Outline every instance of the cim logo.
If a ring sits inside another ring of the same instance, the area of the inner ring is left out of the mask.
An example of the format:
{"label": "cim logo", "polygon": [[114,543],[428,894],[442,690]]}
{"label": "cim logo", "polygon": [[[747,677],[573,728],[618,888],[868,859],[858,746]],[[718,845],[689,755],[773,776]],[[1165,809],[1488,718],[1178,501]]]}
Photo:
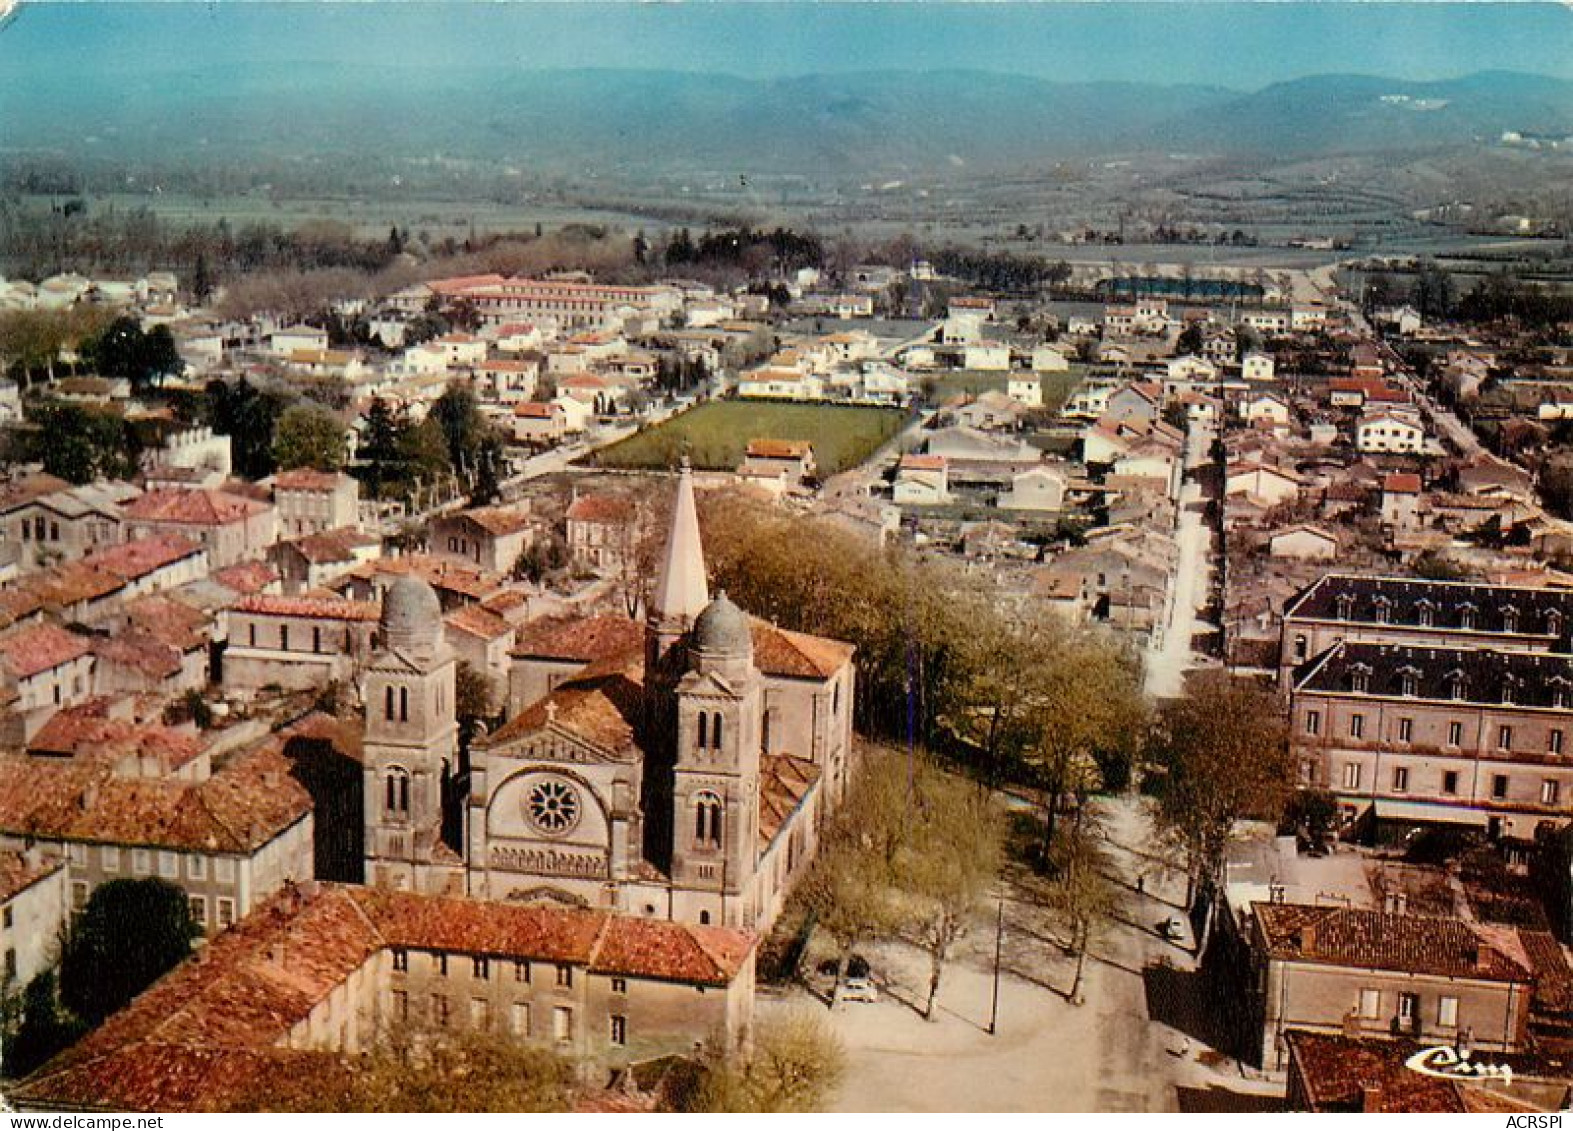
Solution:
{"label": "cim logo", "polygon": [[1471,1059],[1467,1051],[1463,1052],[1448,1046],[1437,1046],[1420,1050],[1408,1058],[1405,1063],[1409,1069],[1428,1076],[1447,1079],[1472,1080],[1498,1079],[1511,1086],[1513,1078],[1513,1071],[1510,1065],[1479,1062]]}

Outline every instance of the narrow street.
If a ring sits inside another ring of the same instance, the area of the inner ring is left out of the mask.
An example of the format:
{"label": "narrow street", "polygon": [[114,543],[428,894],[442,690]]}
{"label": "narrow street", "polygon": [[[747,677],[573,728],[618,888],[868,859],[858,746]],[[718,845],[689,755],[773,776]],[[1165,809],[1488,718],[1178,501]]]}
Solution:
{"label": "narrow street", "polygon": [[1146,692],[1154,699],[1172,698],[1182,693],[1185,673],[1198,663],[1192,646],[1200,610],[1206,606],[1212,569],[1212,538],[1205,519],[1205,504],[1200,486],[1193,474],[1207,463],[1214,435],[1213,429],[1197,423],[1189,430],[1184,463],[1186,479],[1182,483],[1177,503],[1178,517],[1175,534],[1179,555],[1168,598],[1166,623],[1162,634],[1147,651],[1145,667]]}

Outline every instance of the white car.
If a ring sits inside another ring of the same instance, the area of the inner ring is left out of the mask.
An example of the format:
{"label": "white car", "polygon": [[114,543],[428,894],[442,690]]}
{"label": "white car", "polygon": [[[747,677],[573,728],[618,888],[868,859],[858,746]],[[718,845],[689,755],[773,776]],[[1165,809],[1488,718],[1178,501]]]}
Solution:
{"label": "white car", "polygon": [[851,977],[844,982],[840,999],[844,1002],[877,1002],[878,998],[877,990],[872,981],[867,977]]}

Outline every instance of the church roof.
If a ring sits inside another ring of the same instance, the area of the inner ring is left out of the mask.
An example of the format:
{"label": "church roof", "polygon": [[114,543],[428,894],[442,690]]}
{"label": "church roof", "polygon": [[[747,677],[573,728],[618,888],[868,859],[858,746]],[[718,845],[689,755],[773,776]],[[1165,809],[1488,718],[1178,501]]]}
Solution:
{"label": "church roof", "polygon": [[766,675],[823,679],[832,677],[849,662],[855,650],[852,645],[839,641],[783,629],[759,619],[753,619],[751,625],[756,666]]}
{"label": "church roof", "polygon": [[644,628],[638,622],[622,616],[598,616],[589,618],[569,617],[544,618],[521,627],[513,652],[514,656],[572,660],[592,663],[643,650]]}
{"label": "church roof", "polygon": [[549,694],[510,719],[487,740],[488,747],[530,735],[549,725],[580,737],[598,747],[617,752],[637,751],[636,730],[643,714],[643,668],[640,659],[630,655],[621,662],[609,661],[594,665],[576,677],[561,684]]}
{"label": "church roof", "polygon": [[787,753],[761,756],[759,791],[759,851],[767,850],[783,826],[820,778],[820,767],[807,760]]}

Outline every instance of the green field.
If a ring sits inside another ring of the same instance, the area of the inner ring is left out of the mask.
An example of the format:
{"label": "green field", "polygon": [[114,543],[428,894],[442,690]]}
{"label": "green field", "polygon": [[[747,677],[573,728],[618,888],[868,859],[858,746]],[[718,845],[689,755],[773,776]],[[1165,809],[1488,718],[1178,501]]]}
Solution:
{"label": "green field", "polygon": [[[1005,390],[1010,373],[991,371],[961,370],[923,377],[924,388],[932,380],[934,389],[933,402],[938,405],[958,394],[973,396],[991,390]],[[1068,371],[1059,373],[1045,373],[1040,376],[1045,410],[1052,412],[1057,411],[1086,376],[1087,367],[1074,363]]]}
{"label": "green field", "polygon": [[624,469],[662,469],[674,466],[685,450],[696,468],[711,470],[733,470],[741,462],[746,444],[752,439],[806,440],[812,442],[820,475],[825,478],[863,462],[902,427],[907,415],[899,409],[743,400],[707,402],[596,453],[590,460],[596,466]]}

